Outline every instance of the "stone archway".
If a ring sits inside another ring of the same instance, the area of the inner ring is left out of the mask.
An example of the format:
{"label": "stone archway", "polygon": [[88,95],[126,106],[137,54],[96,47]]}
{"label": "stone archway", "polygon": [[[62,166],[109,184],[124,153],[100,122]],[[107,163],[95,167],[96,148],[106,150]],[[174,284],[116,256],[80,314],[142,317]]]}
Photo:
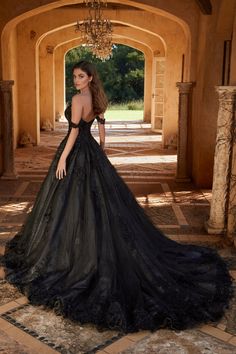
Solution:
{"label": "stone archway", "polygon": [[[17,42],[17,53],[14,67],[15,71],[8,67],[4,55],[2,56],[4,63],[3,67],[4,75],[15,75],[16,83],[13,94],[14,102],[18,99],[18,105],[14,114],[15,134],[15,147],[19,134],[26,128],[38,144],[40,137],[40,108],[39,76],[39,46],[41,41],[51,33],[67,28],[73,24],[75,19],[75,9],[81,1],[63,1],[52,4],[48,4],[31,12],[24,13],[8,22],[4,29],[2,37],[3,53],[14,51]],[[183,76],[187,80],[192,72],[191,53],[196,43],[191,44],[191,34],[197,26],[197,21],[192,22],[181,9],[168,8],[164,2],[158,8],[150,1],[124,1],[114,1],[121,7],[116,11],[112,9],[107,9],[107,16],[115,23],[127,26],[134,31],[142,30],[148,38],[149,34],[157,37],[162,43],[167,60],[165,80],[165,91],[162,95],[166,101],[163,124],[163,145],[168,146],[168,141],[177,131],[178,107],[178,93],[174,84]],[[184,52],[185,57],[184,76],[181,72],[181,57]],[[6,45],[6,39],[11,37],[13,39],[10,45]],[[23,64],[27,61],[31,62],[26,71]],[[80,7],[79,17],[84,18],[83,11]],[[155,114],[151,124],[155,129]],[[63,16],[60,16],[62,9],[59,5],[63,5]],[[196,9],[190,6],[193,13]],[[143,45],[148,43],[147,37]]]}
{"label": "stone archway", "polygon": [[[166,118],[163,124],[163,140],[165,145],[171,135],[176,134],[177,128],[178,95],[175,86],[175,82],[179,80],[181,76],[181,56],[185,46],[184,41],[184,34],[180,27],[176,27],[175,23],[169,23],[165,24],[161,18],[160,21],[159,32],[166,36],[166,25],[173,26],[173,30],[178,34],[179,45],[175,47],[173,44],[176,39],[171,37],[166,38],[167,42],[166,45],[169,49],[166,57],[168,65],[167,64],[166,75],[166,95],[165,116]],[[22,99],[23,104],[19,106],[19,113],[21,117],[26,116],[25,112],[29,110],[30,105],[30,111],[28,114],[32,125],[27,124],[27,128],[35,140],[39,142],[39,114],[37,106],[39,106],[39,91],[37,90],[35,95],[33,98],[34,91],[33,87],[37,86],[37,75],[35,75],[32,65],[38,68],[38,46],[43,38],[51,32],[55,32],[55,29],[51,29],[47,31],[47,26],[52,27],[52,23],[48,23],[48,18],[42,18],[39,22],[39,28],[37,29],[37,33],[43,32],[36,42],[36,55],[35,55],[33,43],[27,52],[27,39],[23,35],[21,42],[22,50],[21,52],[25,60],[19,63],[19,70],[21,70],[21,66],[23,66],[22,70],[24,70],[24,66],[22,63],[30,57],[31,63],[31,74],[32,79],[30,83],[25,74],[19,78],[19,85],[24,88],[26,85],[30,85],[32,89],[27,92],[27,90],[20,90],[19,95],[24,91],[24,96]],[[132,13],[132,21],[130,21],[128,13],[122,13],[123,23],[124,24],[135,27],[141,27],[141,21],[138,15],[135,19],[134,13]],[[35,21],[33,19],[21,25],[23,33],[27,29],[29,31]],[[58,15],[55,15],[54,27],[57,22],[57,28],[59,28],[65,24]],[[75,16],[69,10],[68,14],[69,18],[65,21],[70,23]],[[116,19],[117,14],[110,13],[111,21],[113,16],[115,21],[122,22]],[[151,27],[143,30],[147,33],[155,33],[150,31]],[[21,127],[25,126],[27,122],[21,121]],[[37,116],[37,125],[33,125],[35,120],[35,116]],[[152,15],[148,22],[153,21],[153,15]],[[36,82],[32,82],[34,77],[35,77]],[[83,18],[82,13],[80,18]],[[23,52],[23,45],[25,49]]]}
{"label": "stone archway", "polygon": [[[26,124],[24,117],[26,117],[26,111],[28,111],[28,118],[31,123],[26,125],[30,133],[35,138],[36,144],[39,140],[39,112],[38,103],[39,91],[34,92],[33,87],[38,86],[33,81],[33,66],[38,67],[37,49],[35,55],[33,46],[27,54],[26,52],[30,45],[34,46],[34,43],[38,44],[39,38],[46,36],[49,31],[54,31],[58,28],[61,27],[65,28],[68,24],[62,23],[58,8],[55,13],[45,13],[38,18],[32,18],[18,25],[17,31],[20,36],[22,35],[21,40],[22,51],[19,47],[21,53],[25,53],[25,55],[31,64],[32,80],[30,83],[26,78],[27,75],[21,75],[18,81],[20,87],[18,96],[21,103],[18,108],[18,115],[20,118],[19,129],[22,129]],[[115,21],[129,24],[135,27],[142,27],[144,20],[139,18],[140,12],[133,17],[133,23],[130,24],[130,14],[126,12],[122,13],[122,11],[114,13],[111,10],[109,14],[112,20],[112,15]],[[147,33],[150,32],[154,33],[150,25],[151,23],[155,23],[155,17],[158,15],[149,12],[144,14],[147,28],[143,28]],[[172,92],[170,92],[170,96],[174,98],[175,96],[175,105],[176,107],[175,112],[171,112],[168,116],[168,120],[173,127],[173,122],[170,121],[176,116],[177,104],[177,94],[173,85],[170,85]],[[161,17],[158,32],[160,32],[162,24],[162,32],[165,33],[165,26],[163,20],[167,20]],[[69,22],[74,21],[74,12],[67,9],[68,16],[70,17]],[[21,61],[25,62],[24,57],[22,60],[18,60],[18,71],[22,72]],[[35,23],[42,24],[42,29],[38,28],[35,31],[31,29],[35,27]],[[181,26],[178,24],[180,31],[183,33],[182,20],[178,20],[181,22]],[[23,34],[27,32],[31,36],[32,41],[29,43],[28,35]],[[24,97],[20,97],[20,92],[25,92]],[[37,117],[37,125],[34,124],[35,116]],[[45,22],[49,26],[48,30],[45,26]],[[166,133],[166,135],[174,133],[171,131]],[[177,124],[175,123],[174,131],[176,131]],[[31,93],[29,99],[27,91]],[[37,81],[37,72],[34,79]],[[173,18],[173,14],[172,16],[167,16],[167,18]],[[178,23],[172,20],[168,20],[174,23]],[[185,47],[189,45],[187,40]],[[179,65],[178,71],[180,71],[180,62]],[[147,19],[147,14],[151,18]],[[123,21],[119,21],[120,16]],[[49,21],[50,17],[54,21]],[[134,11],[132,11],[132,15],[134,15]],[[168,132],[168,125],[166,129]],[[167,103],[166,107],[169,108]],[[169,27],[170,23],[167,24]]]}
{"label": "stone archway", "polygon": [[[40,98],[40,114],[41,120],[49,121],[52,128],[54,128],[54,119],[56,110],[61,115],[64,108],[64,104],[57,102],[60,101],[64,102],[64,94],[62,88],[58,89],[59,95],[55,96],[57,108],[55,106],[53,99],[53,90],[54,82],[53,67],[56,61],[60,69],[60,74],[56,68],[57,76],[59,75],[59,82],[63,82],[62,73],[64,73],[64,69],[60,61],[64,60],[64,53],[60,51],[60,60],[56,55],[57,49],[65,44],[67,48],[73,47],[82,44],[77,33],[71,31],[71,27],[64,29],[58,29],[57,31],[50,33],[41,40],[39,47],[39,64]],[[164,55],[164,47],[158,37],[150,34],[144,33],[139,30],[125,26],[115,26],[115,29],[113,33],[114,42],[117,42],[132,46],[144,52],[146,61],[145,68],[145,83],[144,106],[144,121],[150,121],[151,113],[152,87],[152,62],[153,52],[158,50],[160,55]],[[57,87],[62,86],[59,83]]]}
{"label": "stone archway", "polygon": [[[65,101],[65,96],[64,73],[64,58],[66,53],[73,48],[77,47],[81,44],[80,40],[72,40],[72,41],[61,44],[56,47],[54,53],[55,72],[57,72],[57,81],[55,84],[55,116],[59,115],[59,116],[63,115],[65,107],[64,103]],[[115,44],[121,44],[126,45],[139,50],[144,53],[145,59],[145,70],[144,93],[144,121],[147,121],[151,114],[151,85],[152,77],[151,79],[152,65],[152,51],[144,45],[140,44],[135,41],[130,39],[120,38],[116,38],[114,41]]]}

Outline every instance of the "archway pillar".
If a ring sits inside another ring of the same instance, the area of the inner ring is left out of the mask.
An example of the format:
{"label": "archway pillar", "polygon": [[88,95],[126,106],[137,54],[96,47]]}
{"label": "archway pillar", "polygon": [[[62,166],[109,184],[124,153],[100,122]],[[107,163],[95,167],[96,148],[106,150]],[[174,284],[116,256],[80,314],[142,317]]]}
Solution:
{"label": "archway pillar", "polygon": [[[236,246],[236,141],[234,137],[234,139],[232,148],[231,171],[230,175],[229,192],[229,201],[228,205],[227,222],[227,238],[229,239],[230,243],[234,243],[235,248]],[[236,121],[234,117],[234,127],[233,136],[236,137]]]}
{"label": "archway pillar", "polygon": [[54,66],[55,88],[55,111],[56,117],[65,115],[64,114],[65,106],[65,60],[64,62],[65,54],[65,50],[64,46],[60,46],[54,50]]}
{"label": "archway pillar", "polygon": [[32,31],[31,23],[24,21],[17,26],[17,66],[18,74],[17,78],[18,86],[18,101],[19,133],[18,143],[20,143],[21,137],[25,134],[29,135],[33,144],[36,145],[40,142],[39,115],[39,108],[37,99],[38,93],[37,73],[38,69],[36,48],[37,36],[36,32]]}
{"label": "archway pillar", "polygon": [[236,191],[235,179],[236,175],[236,167],[235,156],[236,152],[235,129],[236,119],[235,115],[236,95],[236,86],[215,86],[219,97],[219,105],[217,125],[217,131],[214,161],[214,167],[212,193],[212,197],[210,213],[210,217],[206,224],[206,229],[209,234],[219,234],[227,231],[227,235],[232,239],[232,235],[236,230],[236,203],[235,199]]}
{"label": "archway pillar", "polygon": [[2,168],[3,174],[1,175],[1,179],[5,179],[9,180],[16,179],[17,177],[14,166],[14,149],[13,136],[14,138],[13,129],[13,108],[12,91],[12,87],[15,81],[11,80],[3,80],[5,81],[0,81],[1,99],[3,103],[3,112],[1,112],[2,120],[2,126],[3,146],[0,148],[3,148],[3,164]]}
{"label": "archway pillar", "polygon": [[[55,47],[54,55],[55,81],[55,111],[56,116],[61,116],[64,114],[65,104],[64,106],[65,98],[65,84],[64,80],[65,70],[65,55],[67,51],[82,44],[81,39],[78,38],[61,44],[56,42],[54,39]],[[137,42],[131,38],[116,37],[114,34],[114,43],[117,43],[129,46],[141,51],[142,51],[145,57],[145,69],[144,92],[144,109],[143,114],[144,122],[150,122],[151,112],[152,107],[151,106],[152,102],[151,93],[152,73],[152,69],[153,51],[149,48],[141,43]],[[58,40],[61,38],[58,36]]]}
{"label": "archway pillar", "polygon": [[151,122],[151,118],[152,100],[152,95],[151,91],[152,85],[152,65],[153,59],[151,55],[147,55],[145,52],[145,61],[144,74],[145,72],[144,81],[144,118],[143,116],[144,122]]}
{"label": "archway pillar", "polygon": [[192,88],[194,84],[193,82],[177,82],[176,85],[179,90],[179,98],[178,121],[178,132],[177,155],[177,167],[175,180],[178,182],[188,182],[191,180],[189,170],[189,161],[188,150],[190,134],[190,123],[191,101],[191,94]]}
{"label": "archway pillar", "polygon": [[41,43],[39,53],[39,64],[40,86],[40,124],[42,129],[51,130],[55,130],[55,107],[54,84],[54,47]]}

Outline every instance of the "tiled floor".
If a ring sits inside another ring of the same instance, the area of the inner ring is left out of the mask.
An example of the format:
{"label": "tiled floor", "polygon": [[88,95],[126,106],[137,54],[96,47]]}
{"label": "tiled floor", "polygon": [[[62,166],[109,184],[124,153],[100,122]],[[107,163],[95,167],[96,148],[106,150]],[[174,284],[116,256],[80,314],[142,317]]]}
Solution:
{"label": "tiled floor", "polygon": [[[212,325],[203,325],[191,330],[181,331],[160,330],[153,333],[145,331],[124,335],[116,331],[99,331],[91,324],[81,326],[40,307],[33,307],[24,296],[4,280],[4,270],[0,266],[0,316],[0,351],[4,353],[88,353],[112,354],[119,353],[166,353],[170,354],[187,353],[195,354],[200,353],[236,353],[236,299],[234,298],[221,321]],[[236,280],[236,254],[234,250],[223,247],[223,235],[208,235],[205,230],[204,223],[208,219],[211,196],[211,191],[198,189],[190,183],[180,184],[175,182],[176,150],[163,150],[161,146],[161,135],[150,131],[150,125],[138,122],[130,123],[115,122],[106,125],[106,152],[110,160],[136,196],[137,200],[141,204],[156,226],[163,230],[167,236],[179,242],[197,243],[217,248],[222,256],[228,262],[232,275]],[[3,254],[6,241],[18,231],[33,203],[57,146],[66,134],[67,130],[67,122],[59,122],[54,132],[42,132],[40,146],[17,149],[15,154],[18,179],[14,181],[0,180],[0,254]],[[93,135],[98,139],[98,131],[95,123],[92,128]]]}

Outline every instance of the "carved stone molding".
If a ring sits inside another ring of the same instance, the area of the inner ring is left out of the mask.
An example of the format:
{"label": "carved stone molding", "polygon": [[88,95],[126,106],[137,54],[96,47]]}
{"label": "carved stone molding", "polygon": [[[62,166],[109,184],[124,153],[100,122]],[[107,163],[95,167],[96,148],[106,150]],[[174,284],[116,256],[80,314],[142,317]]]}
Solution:
{"label": "carved stone molding", "polygon": [[13,132],[13,112],[12,91],[12,87],[15,81],[11,80],[0,81],[0,89],[2,97],[3,109],[3,113],[1,118],[2,120],[1,124],[2,126],[3,148],[3,172],[0,179],[14,179],[18,178],[18,177],[15,171],[14,162],[14,155]]}
{"label": "carved stone molding", "polygon": [[33,147],[35,144],[36,146],[35,141],[30,134],[25,131],[23,131],[20,135],[19,141],[18,142],[18,146],[21,147]]}
{"label": "carved stone molding", "polygon": [[54,46],[50,45],[47,45],[46,48],[47,53],[49,54],[53,54],[54,52]]}
{"label": "carved stone molding", "polygon": [[59,122],[61,118],[61,114],[57,111],[55,117],[55,121]]}
{"label": "carved stone molding", "polygon": [[191,82],[177,82],[176,85],[179,90],[179,100],[178,123],[178,133],[177,156],[177,168],[175,181],[180,182],[187,182],[191,180],[189,175],[188,168],[188,156],[187,152],[188,146],[188,128],[190,116],[190,112],[191,90],[195,83]]}
{"label": "carved stone molding", "polygon": [[230,176],[229,189],[228,203],[227,218],[227,237],[231,243],[234,243],[235,248],[236,246],[236,94],[234,97],[234,101],[232,107],[232,142],[231,156],[229,176]]}
{"label": "carved stone molding", "polygon": [[53,127],[51,122],[47,119],[42,121],[40,129],[44,131],[53,131]]}
{"label": "carved stone molding", "polygon": [[236,130],[235,128],[234,135],[234,142],[232,152],[232,160],[230,177],[229,194],[228,202],[227,223],[227,237],[234,245],[236,248]]}
{"label": "carved stone molding", "polygon": [[167,148],[171,149],[175,149],[176,151],[177,147],[177,144],[178,138],[177,134],[172,134],[172,136],[171,134],[167,140],[166,139],[166,144]]}
{"label": "carved stone molding", "polygon": [[31,30],[30,33],[30,39],[32,40],[36,37],[37,33],[33,30]]}
{"label": "carved stone molding", "polygon": [[227,228],[227,214],[231,209],[231,226],[235,221],[234,217],[236,200],[233,200],[233,195],[236,191],[234,182],[235,176],[232,175],[232,167],[235,168],[232,164],[233,160],[233,149],[235,151],[235,113],[236,91],[236,86],[216,86],[216,90],[219,98],[219,106],[217,124],[217,131],[215,152],[214,161],[214,166],[211,207],[210,212],[210,217],[206,224],[207,231],[211,234],[226,232]]}

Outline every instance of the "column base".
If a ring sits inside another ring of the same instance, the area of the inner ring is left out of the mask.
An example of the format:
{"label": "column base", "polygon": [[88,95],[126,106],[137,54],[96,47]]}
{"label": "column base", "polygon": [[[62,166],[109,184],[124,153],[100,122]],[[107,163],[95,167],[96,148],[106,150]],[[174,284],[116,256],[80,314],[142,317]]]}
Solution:
{"label": "column base", "polygon": [[212,225],[209,221],[210,220],[206,221],[204,225],[206,230],[208,234],[221,234],[225,232],[226,230],[224,226],[222,227]]}
{"label": "column base", "polygon": [[234,246],[232,247],[236,248],[236,234],[230,234],[227,232],[225,239],[225,243],[231,247]]}
{"label": "column base", "polygon": [[17,174],[13,173],[2,173],[4,174],[0,176],[0,179],[5,180],[15,180],[19,178],[19,176]]}

